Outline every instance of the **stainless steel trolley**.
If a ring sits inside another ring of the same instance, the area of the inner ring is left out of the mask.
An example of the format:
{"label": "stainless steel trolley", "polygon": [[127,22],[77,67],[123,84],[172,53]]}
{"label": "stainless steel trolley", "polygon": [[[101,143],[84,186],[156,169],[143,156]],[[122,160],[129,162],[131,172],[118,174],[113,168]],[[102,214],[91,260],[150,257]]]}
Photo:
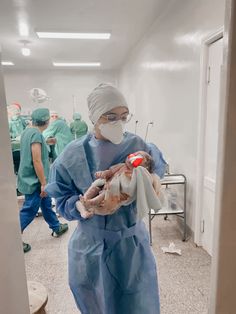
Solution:
{"label": "stainless steel trolley", "polygon": [[183,201],[183,207],[178,205],[175,209],[167,208],[165,207],[161,208],[156,214],[152,208],[149,212],[149,225],[150,241],[151,246],[152,244],[152,220],[158,215],[165,215],[164,219],[166,220],[169,214],[170,215],[176,215],[182,218],[183,218],[184,222],[183,233],[183,241],[187,240],[186,239],[186,201],[187,181],[185,175],[181,174],[166,174],[162,180],[161,178],[161,185],[165,186],[167,189],[169,185],[183,185],[184,190]]}

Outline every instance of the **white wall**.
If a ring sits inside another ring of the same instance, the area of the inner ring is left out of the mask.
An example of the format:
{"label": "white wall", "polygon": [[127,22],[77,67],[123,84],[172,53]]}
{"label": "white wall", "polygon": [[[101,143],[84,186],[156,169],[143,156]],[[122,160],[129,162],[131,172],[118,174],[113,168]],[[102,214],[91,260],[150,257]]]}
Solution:
{"label": "white wall", "polygon": [[8,105],[12,102],[16,101],[22,104],[24,113],[30,111],[36,106],[31,99],[28,91],[34,87],[43,88],[51,99],[39,106],[44,106],[54,110],[56,110],[68,120],[72,118],[74,104],[73,95],[75,96],[76,102],[75,109],[82,114],[84,120],[88,122],[88,117],[87,104],[86,100],[88,95],[92,89],[102,82],[109,82],[116,84],[116,71],[94,71],[90,70],[86,71],[70,70],[34,71],[23,71],[5,70],[4,75],[7,101]]}
{"label": "white wall", "polygon": [[201,39],[223,25],[225,0],[172,0],[168,10],[158,19],[154,23],[141,41],[136,45],[121,69],[119,77],[119,86],[126,95],[135,114],[135,120],[139,120],[137,133],[144,136],[146,126],[149,121],[154,121],[154,125],[149,134],[148,140],[155,142],[163,152],[170,165],[171,171],[186,174],[189,183],[188,188],[188,224],[193,230],[196,186],[196,166],[199,99],[199,84]]}

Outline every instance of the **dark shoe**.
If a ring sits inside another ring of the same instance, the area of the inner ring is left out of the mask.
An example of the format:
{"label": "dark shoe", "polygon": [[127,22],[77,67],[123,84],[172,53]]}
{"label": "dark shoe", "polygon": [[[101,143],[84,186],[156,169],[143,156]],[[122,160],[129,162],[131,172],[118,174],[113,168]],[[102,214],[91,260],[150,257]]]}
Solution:
{"label": "dark shoe", "polygon": [[53,229],[52,236],[54,236],[58,237],[65,233],[68,229],[68,225],[67,223],[61,224],[60,222],[60,225],[58,229],[54,230]]}
{"label": "dark shoe", "polygon": [[36,217],[40,217],[43,216],[42,212],[43,211],[39,210],[36,215]]}
{"label": "dark shoe", "polygon": [[23,193],[19,192],[18,188],[17,190],[16,188],[17,196],[21,196],[22,194]]}
{"label": "dark shoe", "polygon": [[26,253],[30,251],[31,250],[31,246],[27,243],[23,242],[22,245],[23,243],[23,249],[24,253]]}

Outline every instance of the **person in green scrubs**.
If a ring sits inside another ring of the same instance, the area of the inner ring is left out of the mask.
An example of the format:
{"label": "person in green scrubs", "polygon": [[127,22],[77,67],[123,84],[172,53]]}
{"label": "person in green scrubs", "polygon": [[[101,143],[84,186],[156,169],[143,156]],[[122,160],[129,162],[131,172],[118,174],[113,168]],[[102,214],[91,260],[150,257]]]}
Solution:
{"label": "person in green scrubs", "polygon": [[9,128],[11,139],[14,139],[20,136],[23,132],[27,125],[23,118],[21,116],[21,108],[19,104],[13,104],[9,106],[8,105],[9,124]]}
{"label": "person in green scrubs", "polygon": [[[44,218],[52,230],[52,235],[60,236],[68,230],[68,224],[61,224],[52,208],[51,199],[44,190],[48,180],[49,168],[48,149],[42,133],[48,126],[50,117],[48,108],[40,108],[33,111],[32,116],[32,127],[26,128],[21,137],[21,156],[20,165],[18,173],[18,180],[17,185],[20,192],[25,195],[25,200],[20,212],[20,217],[21,231],[23,232],[26,227],[33,221],[40,207]],[[32,247],[28,244],[23,242],[23,246],[24,252],[28,252]]]}
{"label": "person in green scrubs", "polygon": [[17,176],[20,160],[20,137],[27,125],[26,121],[22,118],[21,113],[21,105],[17,103],[13,103],[13,104],[7,106],[8,114],[9,129],[11,140],[12,153],[14,166],[14,171]]}
{"label": "person in green scrubs", "polygon": [[75,139],[77,139],[87,134],[88,130],[88,127],[85,121],[81,120],[81,118],[82,118],[80,113],[74,113],[73,116],[73,122],[71,122],[70,126],[71,132],[73,135]]}
{"label": "person in green scrubs", "polygon": [[54,140],[55,144],[55,152],[54,159],[59,156],[67,145],[73,140],[73,136],[71,132],[69,127],[65,121],[59,117],[58,113],[54,111],[51,111],[50,117],[50,123],[48,127],[43,133],[43,135],[47,143],[47,144],[51,145],[52,140]]}

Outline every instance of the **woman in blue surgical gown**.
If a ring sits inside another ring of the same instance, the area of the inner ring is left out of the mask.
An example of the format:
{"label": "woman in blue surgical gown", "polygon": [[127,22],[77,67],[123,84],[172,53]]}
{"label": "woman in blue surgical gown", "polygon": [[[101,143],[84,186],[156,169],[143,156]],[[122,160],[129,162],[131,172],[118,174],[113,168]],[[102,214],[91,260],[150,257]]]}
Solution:
{"label": "woman in blue surgical gown", "polygon": [[68,220],[78,220],[78,225],[69,242],[69,283],[77,305],[82,314],[156,314],[160,313],[159,295],[156,266],[149,242],[148,232],[143,222],[137,220],[135,202],[127,206],[123,206],[112,215],[91,215],[87,218],[82,217],[79,210],[81,205],[79,195],[84,194],[95,179],[95,172],[107,169],[112,165],[123,162],[130,153],[141,150],[145,151],[152,155],[156,166],[155,171],[161,178],[164,174],[166,165],[161,153],[155,145],[146,143],[138,136],[124,131],[125,124],[130,118],[128,106],[124,97],[116,88],[108,84],[101,84],[88,96],[88,105],[90,118],[94,126],[94,133],[72,142],[58,158],[54,163],[51,170],[47,191],[50,196],[56,198],[59,212]]}

